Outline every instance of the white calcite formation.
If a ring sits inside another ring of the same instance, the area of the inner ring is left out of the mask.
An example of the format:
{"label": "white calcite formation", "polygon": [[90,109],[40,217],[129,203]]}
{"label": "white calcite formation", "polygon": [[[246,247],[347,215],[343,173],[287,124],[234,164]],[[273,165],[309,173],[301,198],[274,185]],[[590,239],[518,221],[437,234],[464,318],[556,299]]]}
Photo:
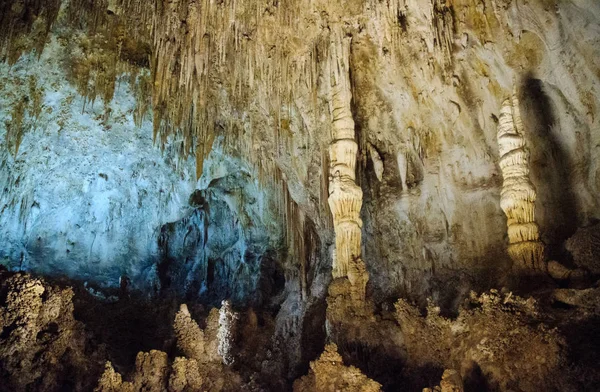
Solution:
{"label": "white calcite formation", "polygon": [[231,365],[234,361],[232,350],[234,345],[234,332],[238,316],[233,310],[229,301],[223,301],[222,306],[219,312],[219,326],[217,335],[218,343],[218,353],[222,358],[223,363],[226,365]]}
{"label": "white calcite formation", "polygon": [[500,157],[500,166],[504,180],[501,195],[501,207],[507,217],[509,244],[508,250],[509,254],[517,266],[530,269],[545,270],[544,249],[544,244],[540,241],[539,228],[535,220],[535,212],[536,190],[530,179],[529,154],[523,134],[523,127],[519,107],[519,102],[515,92],[511,98],[504,101],[499,118],[498,137],[498,142]]}
{"label": "white calcite formation", "polygon": [[361,188],[356,183],[356,169],[358,145],[355,140],[355,124],[352,116],[351,107],[352,96],[349,77],[349,56],[350,38],[341,36],[341,32],[337,31],[332,34],[331,53],[331,78],[332,90],[331,107],[333,119],[332,126],[332,142],[329,147],[330,163],[329,196],[328,202],[333,216],[335,235],[335,252],[333,264],[333,278],[348,277],[353,285],[366,285],[364,264],[360,258],[362,221],[360,217],[363,195]]}

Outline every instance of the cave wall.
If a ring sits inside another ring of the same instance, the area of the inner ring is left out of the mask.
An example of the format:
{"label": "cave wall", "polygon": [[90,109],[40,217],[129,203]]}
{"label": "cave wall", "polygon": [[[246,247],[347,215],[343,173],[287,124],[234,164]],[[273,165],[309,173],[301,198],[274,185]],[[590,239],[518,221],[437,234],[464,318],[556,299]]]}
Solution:
{"label": "cave wall", "polygon": [[[137,68],[150,67],[154,110],[148,109],[146,120],[154,117],[154,132],[165,153],[153,148],[149,120],[136,129],[130,119],[138,112],[132,101],[149,100],[148,95],[126,94],[126,83],[119,83],[114,97],[110,97],[110,132],[97,130],[77,143],[74,124],[102,123],[106,113],[98,99],[83,110],[80,85],[59,62],[55,51],[66,50],[65,37],[85,37],[90,27],[59,14],[39,62],[27,54],[11,66],[2,64],[4,121],[0,132],[8,133],[19,95],[11,93],[16,74],[51,69],[42,76],[46,109],[35,127],[27,123],[16,162],[22,157],[55,153],[60,144],[53,140],[76,144],[71,149],[105,143],[116,147],[99,155],[114,163],[134,134],[140,136],[135,148],[152,184],[142,208],[123,201],[123,220],[110,218],[120,207],[94,206],[90,199],[81,199],[82,208],[73,211],[75,188],[48,187],[53,199],[62,194],[69,213],[88,221],[83,239],[67,239],[54,216],[40,235],[48,244],[35,246],[35,230],[43,230],[35,210],[48,208],[13,185],[4,188],[5,210],[2,226],[8,244],[3,250],[17,265],[23,252],[26,260],[51,248],[65,254],[70,241],[82,245],[69,269],[89,265],[89,248],[99,261],[125,257],[132,245],[142,256],[127,261],[136,272],[148,267],[148,254],[158,257],[158,228],[191,216],[193,210],[187,203],[194,189],[208,189],[209,179],[195,183],[188,154],[196,156],[196,169],[206,177],[213,140],[220,140],[221,155],[236,160],[272,199],[283,200],[286,192],[304,216],[313,222],[326,258],[331,257],[332,227],[327,205],[327,145],[330,139],[330,65],[327,53],[331,27],[339,23],[352,40],[350,50],[353,111],[359,140],[359,181],[365,196],[363,211],[363,254],[370,276],[369,290],[379,300],[405,294],[421,300],[428,296],[444,301],[471,288],[503,284],[512,263],[506,253],[506,219],[500,207],[501,174],[498,166],[497,123],[501,104],[516,85],[532,158],[532,181],[538,190],[537,214],[543,240],[549,245],[552,257],[564,257],[563,242],[578,228],[598,220],[598,149],[599,7],[595,1],[469,1],[405,0],[382,2],[368,0],[345,3],[314,1],[275,4],[223,2],[191,8],[182,3],[141,9],[129,1],[111,3],[109,12],[101,9],[96,20],[115,19],[133,26],[130,36],[149,52],[150,61],[138,61],[130,49],[126,60]],[[108,173],[95,166],[89,168],[90,188],[124,195],[126,201],[138,197],[130,187],[134,169],[118,181],[120,171]],[[15,184],[17,170],[11,153],[4,151],[3,182]],[[263,211],[250,222],[266,222],[279,215],[281,226],[289,225],[286,214]],[[57,154],[56,165],[64,168],[72,158],[81,163],[94,155]],[[49,165],[40,163],[23,178],[50,178]],[[376,178],[371,149],[384,162],[381,181]],[[22,220],[16,219],[22,199],[35,211]],[[143,28],[153,24],[152,11],[166,21],[150,34]],[[61,107],[74,117],[68,128],[59,126]],[[114,222],[126,233],[136,230],[134,245],[126,244]],[[188,103],[194,105],[190,127],[182,112]],[[204,44],[195,59],[184,48]],[[67,267],[51,257],[39,265]],[[165,101],[168,91],[181,98],[178,104]],[[236,262],[242,259],[244,246],[238,240]],[[55,139],[44,143],[43,132],[53,132]],[[110,33],[98,28],[95,33],[110,40]],[[28,187],[42,193],[41,180]],[[90,246],[95,235],[103,247]],[[123,272],[110,271],[112,282]],[[229,204],[236,217],[245,215]],[[73,92],[71,104],[63,90]],[[255,235],[245,227],[244,238]],[[23,158],[23,168],[34,163]],[[117,140],[120,129],[129,131]],[[277,238],[277,229],[266,231]],[[180,93],[169,90],[182,85]]]}
{"label": "cave wall", "polygon": [[[193,162],[176,156],[168,147],[162,155],[153,145],[151,134],[152,124],[147,117],[140,127],[134,124],[132,113],[135,107],[135,97],[128,77],[119,78],[114,98],[108,104],[100,100],[88,103],[68,81],[63,72],[62,63],[69,54],[66,45],[53,37],[38,60],[34,54],[24,56],[14,65],[0,64],[2,89],[0,119],[2,138],[0,157],[1,208],[0,227],[0,257],[13,267],[51,275],[65,275],[89,280],[108,286],[117,286],[121,276],[126,275],[140,284],[149,275],[157,252],[157,228],[163,223],[178,219],[186,213],[188,199],[194,188]],[[24,129],[18,152],[5,133],[18,126]],[[16,125],[15,107],[25,100],[25,111],[21,125]]]}

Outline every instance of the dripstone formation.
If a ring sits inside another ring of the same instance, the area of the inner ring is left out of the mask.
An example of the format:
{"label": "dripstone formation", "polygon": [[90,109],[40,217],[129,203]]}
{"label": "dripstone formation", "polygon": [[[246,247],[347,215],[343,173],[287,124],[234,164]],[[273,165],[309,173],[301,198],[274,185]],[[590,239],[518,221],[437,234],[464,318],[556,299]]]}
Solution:
{"label": "dripstone formation", "polygon": [[520,112],[519,101],[515,91],[511,97],[503,102],[499,117],[498,136],[497,135],[500,158],[499,164],[502,171],[503,181],[501,196],[501,206],[507,217],[509,247],[508,252],[519,268],[542,271],[546,270],[544,246],[540,239],[539,227],[535,219],[536,190],[530,179],[530,156],[524,136],[524,130]]}
{"label": "dripstone formation", "polygon": [[600,1],[592,0],[5,0],[0,1],[0,392],[269,392],[440,392],[575,392],[600,390],[600,197]]}

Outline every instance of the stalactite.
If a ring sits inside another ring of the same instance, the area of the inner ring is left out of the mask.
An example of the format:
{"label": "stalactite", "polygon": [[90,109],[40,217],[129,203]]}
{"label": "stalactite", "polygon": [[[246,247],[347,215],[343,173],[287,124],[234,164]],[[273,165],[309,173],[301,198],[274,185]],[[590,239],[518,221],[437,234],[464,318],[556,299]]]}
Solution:
{"label": "stalactite", "polygon": [[510,99],[503,102],[499,119],[498,140],[500,159],[499,165],[502,171],[504,181],[501,196],[501,206],[507,217],[509,244],[508,251],[510,256],[519,267],[529,269],[546,270],[544,246],[540,239],[539,228],[535,220],[535,211],[536,191],[529,177],[529,154],[524,137],[524,131],[520,114],[518,98],[515,91]]}
{"label": "stalactite", "polygon": [[379,153],[375,147],[371,144],[369,142],[368,147],[369,154],[371,158],[376,177],[381,182],[383,179],[384,166],[383,161]]}
{"label": "stalactite", "polygon": [[[23,53],[32,49],[35,49],[38,56],[40,56],[47,40],[50,30],[58,15],[61,4],[61,0],[23,0],[18,2],[8,1],[4,1],[0,3],[0,59],[8,59],[9,64],[14,64]],[[34,36],[31,40],[26,36],[30,34]]]}

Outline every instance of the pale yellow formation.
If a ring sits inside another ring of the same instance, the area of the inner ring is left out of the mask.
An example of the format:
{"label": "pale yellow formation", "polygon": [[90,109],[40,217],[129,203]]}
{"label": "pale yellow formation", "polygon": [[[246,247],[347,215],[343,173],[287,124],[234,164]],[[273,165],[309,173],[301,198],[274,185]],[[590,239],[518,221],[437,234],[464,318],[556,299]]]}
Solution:
{"label": "pale yellow formation", "polygon": [[332,142],[329,148],[330,162],[329,195],[328,201],[333,217],[336,242],[333,264],[333,278],[349,277],[349,270],[357,270],[357,266],[352,267],[353,263],[364,264],[360,260],[362,223],[360,216],[363,195],[361,189],[356,183],[356,169],[358,146],[355,140],[355,126],[351,111],[351,105],[352,95],[350,87],[349,70],[349,56],[350,38],[342,36],[341,31],[336,30],[332,33],[331,54],[331,77],[332,93],[331,102],[332,124]]}
{"label": "pale yellow formation", "polygon": [[535,211],[536,191],[529,177],[529,155],[523,135],[523,127],[520,114],[519,102],[515,92],[511,98],[504,101],[499,118],[498,141],[500,159],[499,163],[504,180],[501,195],[501,206],[507,217],[509,244],[508,251],[510,256],[518,266],[524,268],[545,270],[544,247],[539,235],[539,228],[535,220]]}
{"label": "pale yellow formation", "polygon": [[335,344],[330,344],[325,347],[325,350],[318,360],[311,362],[309,374],[296,381],[293,386],[294,392],[334,392],[338,391],[355,392],[376,392],[381,391],[381,385],[375,381],[370,379],[366,376],[358,369],[353,366],[345,366]]}
{"label": "pale yellow formation", "polygon": [[174,329],[177,340],[177,346],[185,356],[199,361],[203,361],[205,357],[205,351],[204,342],[205,344],[204,332],[192,318],[186,305],[182,304],[179,311],[176,315],[174,323]]}

